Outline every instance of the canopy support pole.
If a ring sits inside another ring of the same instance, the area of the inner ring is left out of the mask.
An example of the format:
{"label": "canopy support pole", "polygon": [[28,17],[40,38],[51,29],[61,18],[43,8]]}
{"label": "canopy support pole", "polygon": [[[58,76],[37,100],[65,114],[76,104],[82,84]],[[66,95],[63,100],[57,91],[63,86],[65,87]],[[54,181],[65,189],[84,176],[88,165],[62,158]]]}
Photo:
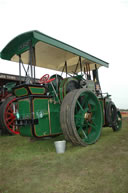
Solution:
{"label": "canopy support pole", "polygon": [[82,68],[81,57],[79,57],[80,66],[81,74],[82,76]]}
{"label": "canopy support pole", "polygon": [[20,83],[21,85],[21,63],[22,63],[21,59],[21,55],[19,55],[19,71]]}
{"label": "canopy support pole", "polygon": [[35,84],[35,76],[36,76],[35,72],[36,60],[35,52],[35,48],[36,47],[32,46],[32,41],[30,41],[29,52],[29,62],[30,68],[31,82],[34,82]]}
{"label": "canopy support pole", "polygon": [[61,77],[65,69],[66,75],[66,79],[67,77],[67,62],[66,60],[61,74]]}
{"label": "canopy support pole", "polygon": [[32,45],[32,41],[30,41],[29,54],[29,58],[30,72],[30,78],[32,82],[33,76],[33,70],[32,66],[33,58],[33,52]]}
{"label": "canopy support pole", "polygon": [[33,64],[34,76],[34,84],[35,82],[36,75],[35,72],[36,61],[35,48],[35,47],[31,47],[33,48]]}

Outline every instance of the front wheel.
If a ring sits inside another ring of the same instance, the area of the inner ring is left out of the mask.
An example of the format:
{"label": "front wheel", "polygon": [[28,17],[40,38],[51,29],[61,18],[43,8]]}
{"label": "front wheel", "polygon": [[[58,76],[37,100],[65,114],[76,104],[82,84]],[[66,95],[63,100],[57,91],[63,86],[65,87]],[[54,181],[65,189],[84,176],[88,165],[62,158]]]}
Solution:
{"label": "front wheel", "polygon": [[100,137],[102,125],[102,116],[101,107],[99,101],[94,93],[87,89],[77,89],[67,94],[63,100],[61,107],[60,118],[61,127],[63,131],[64,135],[67,140],[72,142],[72,143],[77,145],[78,144],[84,146],[95,143],[98,139]]}

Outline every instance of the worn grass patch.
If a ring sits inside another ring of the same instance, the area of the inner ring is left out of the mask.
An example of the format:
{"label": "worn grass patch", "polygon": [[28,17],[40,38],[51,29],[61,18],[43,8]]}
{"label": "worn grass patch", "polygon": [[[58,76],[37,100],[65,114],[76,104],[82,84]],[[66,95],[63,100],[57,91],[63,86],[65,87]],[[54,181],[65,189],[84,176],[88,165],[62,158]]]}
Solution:
{"label": "worn grass patch", "polygon": [[123,129],[119,132],[113,132],[111,128],[103,128],[102,135],[99,140],[96,144],[85,147],[74,147],[69,143],[67,143],[67,148],[65,153],[60,155],[56,154],[53,141],[63,139],[63,136],[51,139],[36,141],[32,141],[28,138],[19,136],[1,136],[0,139],[0,193],[127,193],[128,191],[128,123],[128,119],[123,120],[123,121]]}

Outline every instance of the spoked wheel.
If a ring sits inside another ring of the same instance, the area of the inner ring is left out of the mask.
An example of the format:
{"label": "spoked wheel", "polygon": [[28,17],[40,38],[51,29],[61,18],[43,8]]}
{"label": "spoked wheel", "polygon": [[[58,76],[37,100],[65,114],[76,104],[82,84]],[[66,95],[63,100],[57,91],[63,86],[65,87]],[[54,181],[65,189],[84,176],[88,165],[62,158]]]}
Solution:
{"label": "spoked wheel", "polygon": [[122,117],[120,111],[117,111],[117,115],[115,123],[112,125],[113,131],[119,131],[121,129],[122,125]]}
{"label": "spoked wheel", "polygon": [[85,89],[79,89],[72,91],[66,95],[62,103],[61,109],[60,116],[61,127],[65,136],[66,139],[74,144],[79,144],[85,146],[85,145],[95,143],[98,139],[101,133],[102,121],[102,114],[100,105],[99,101],[95,95],[94,93],[89,90]]}
{"label": "spoked wheel", "polygon": [[12,103],[17,99],[13,97],[15,96],[11,96],[9,97],[4,101],[0,107],[0,125],[2,129],[2,133],[5,134],[9,133],[10,134],[19,134],[19,131],[17,131],[14,125],[15,121],[15,115],[13,113],[13,108]]}

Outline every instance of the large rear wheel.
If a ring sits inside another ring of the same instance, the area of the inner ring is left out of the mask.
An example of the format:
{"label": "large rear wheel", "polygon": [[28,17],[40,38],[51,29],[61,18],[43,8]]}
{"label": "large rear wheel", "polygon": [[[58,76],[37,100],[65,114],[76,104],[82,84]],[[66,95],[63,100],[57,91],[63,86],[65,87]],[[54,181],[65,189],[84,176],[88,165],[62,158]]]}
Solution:
{"label": "large rear wheel", "polygon": [[85,89],[77,89],[67,94],[63,100],[61,108],[60,117],[61,127],[66,138],[74,144],[78,144],[83,146],[94,143],[97,141],[101,133],[102,123],[102,116],[101,107],[99,101],[95,95],[94,93],[89,90]]}

